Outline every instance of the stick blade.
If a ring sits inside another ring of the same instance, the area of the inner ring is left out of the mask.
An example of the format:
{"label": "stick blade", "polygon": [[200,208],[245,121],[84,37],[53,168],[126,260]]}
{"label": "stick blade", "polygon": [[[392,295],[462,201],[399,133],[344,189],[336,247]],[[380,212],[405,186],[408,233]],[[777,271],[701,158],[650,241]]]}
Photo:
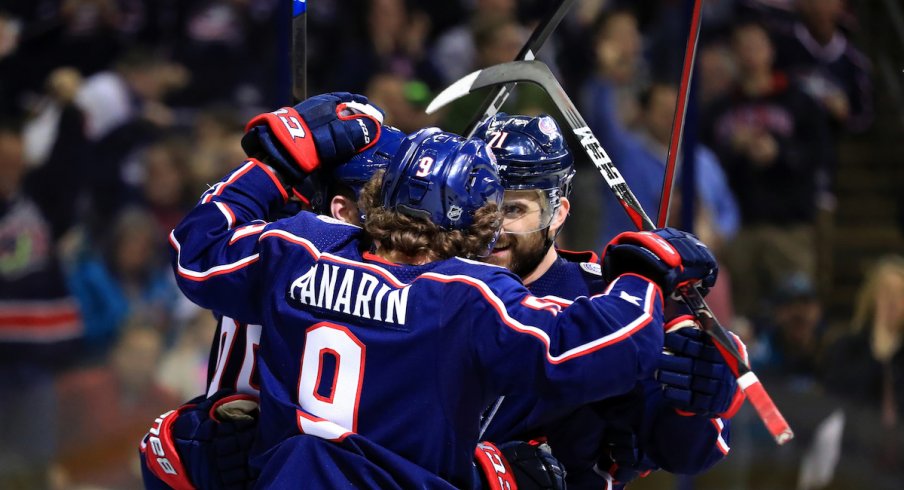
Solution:
{"label": "stick blade", "polygon": [[476,90],[487,87],[517,82],[528,82],[543,86],[549,79],[554,77],[548,67],[540,61],[514,61],[495,65],[473,72],[461,78],[442,91],[431,101],[426,110],[426,114],[432,114],[441,108],[458,99]]}
{"label": "stick blade", "polygon": [[467,75],[458,80],[437,94],[434,98],[428,105],[426,109],[426,114],[432,114],[441,108],[456,100],[469,94],[474,89],[473,84],[475,80],[480,75],[483,70],[478,70]]}

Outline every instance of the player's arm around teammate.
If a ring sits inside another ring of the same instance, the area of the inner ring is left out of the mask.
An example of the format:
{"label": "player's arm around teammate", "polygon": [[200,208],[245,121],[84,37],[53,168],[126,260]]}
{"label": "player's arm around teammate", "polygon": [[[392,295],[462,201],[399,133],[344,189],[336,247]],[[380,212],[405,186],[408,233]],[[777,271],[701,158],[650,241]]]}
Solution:
{"label": "player's arm around teammate", "polygon": [[[712,357],[713,342],[690,329],[667,334],[667,344],[680,346],[664,357],[656,378],[642,381],[632,393],[566,415],[558,411],[557,403],[531,395],[507,398],[499,405],[486,434],[492,438],[529,437],[542,434],[549,436],[554,453],[567,468],[569,486],[598,488],[606,484],[600,473],[608,472],[624,482],[659,466],[680,473],[699,473],[721,459],[728,450],[728,420],[737,405],[737,385],[720,357]],[[488,261],[515,270],[533,294],[565,305],[577,297],[598,294],[606,286],[593,254],[564,253],[552,246],[570,211],[569,193],[574,172],[572,156],[555,121],[548,117],[509,116],[501,113],[485,122],[478,132],[492,147],[500,165],[500,176],[505,188],[503,233]],[[691,324],[687,316],[667,311],[668,327]]]}

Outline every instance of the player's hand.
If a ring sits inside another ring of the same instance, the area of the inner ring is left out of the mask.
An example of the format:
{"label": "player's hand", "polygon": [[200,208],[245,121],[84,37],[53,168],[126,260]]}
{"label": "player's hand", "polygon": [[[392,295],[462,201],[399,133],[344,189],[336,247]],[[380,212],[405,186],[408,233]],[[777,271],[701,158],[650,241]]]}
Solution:
{"label": "player's hand", "polygon": [[226,390],[221,390],[209,398],[201,396],[174,410],[160,416],[142,441],[141,451],[145,456],[145,464],[150,473],[170,487],[178,490],[199,488],[236,490],[250,488],[254,482],[254,476],[248,464],[248,456],[257,427],[258,403],[256,398]]}
{"label": "player's hand", "polygon": [[[696,319],[688,313],[676,316],[666,322],[665,351],[661,354],[656,378],[663,386],[663,398],[680,413],[710,417],[732,418],[743,403],[745,395],[738,385],[736,378],[713,342],[710,336],[700,329]],[[729,331],[746,363],[746,349],[742,341]]]}
{"label": "player's hand", "polygon": [[547,444],[536,441],[513,441],[497,446],[489,442],[485,441],[478,444],[475,453],[475,464],[484,490],[565,490],[565,473],[563,466],[554,458]]}
{"label": "player's hand", "polygon": [[597,464],[597,468],[608,473],[617,484],[625,484],[638,478],[647,476],[656,467],[643,454],[639,447],[639,442],[637,434],[631,428],[611,426],[605,430],[602,442],[602,455]]}
{"label": "player's hand", "polygon": [[376,143],[380,135],[383,111],[370,103],[365,96],[343,92],[335,92],[312,97],[292,107],[288,107],[256,116],[246,125],[246,133],[242,140],[242,147],[248,156],[260,160],[274,168],[287,184],[295,186],[301,183],[305,176],[320,166],[341,162]]}
{"label": "player's hand", "polygon": [[604,279],[609,282],[626,273],[633,273],[646,277],[659,285],[664,295],[669,296],[679,287],[690,286],[701,286],[701,294],[706,294],[715,283],[718,272],[717,262],[710,250],[692,234],[673,228],[663,228],[647,232],[624,232],[615,237],[607,246],[603,254],[602,270]]}

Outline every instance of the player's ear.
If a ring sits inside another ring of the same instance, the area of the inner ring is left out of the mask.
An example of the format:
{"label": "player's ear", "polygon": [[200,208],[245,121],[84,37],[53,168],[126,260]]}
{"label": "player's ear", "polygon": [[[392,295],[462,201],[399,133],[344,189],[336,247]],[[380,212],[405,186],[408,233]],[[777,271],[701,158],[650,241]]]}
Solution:
{"label": "player's ear", "polygon": [[550,229],[555,230],[561,227],[564,223],[570,211],[570,201],[565,197],[560,197],[560,205],[557,210],[555,215],[552,220],[550,227]]}
{"label": "player's ear", "polygon": [[331,199],[330,206],[330,211],[333,218],[349,223],[359,225],[360,221],[357,205],[348,197],[340,195],[336,195]]}

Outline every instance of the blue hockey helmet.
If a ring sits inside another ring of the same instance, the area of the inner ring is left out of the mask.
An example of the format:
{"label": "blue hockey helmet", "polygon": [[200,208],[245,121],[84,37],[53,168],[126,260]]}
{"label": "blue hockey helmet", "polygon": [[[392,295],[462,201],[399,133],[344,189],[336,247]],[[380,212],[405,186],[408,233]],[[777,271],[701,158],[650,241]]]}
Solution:
{"label": "blue hockey helmet", "polygon": [[553,205],[557,208],[559,199],[570,194],[572,179],[575,173],[572,155],[566,144],[563,134],[553,118],[545,114],[535,117],[499,113],[482,123],[475,134],[488,142],[497,159],[501,181],[506,190],[520,190],[535,189],[543,191],[552,191]]}
{"label": "blue hockey helmet", "polygon": [[437,128],[425,128],[405,138],[384,175],[381,192],[383,206],[407,215],[428,219],[445,230],[462,230],[473,224],[474,212],[491,202],[501,205],[504,192],[499,180],[495,157],[488,148],[486,142],[478,138],[465,139],[460,136],[442,131]]}
{"label": "blue hockey helmet", "polygon": [[310,185],[314,187],[311,205],[314,211],[318,213],[328,213],[329,199],[338,192],[337,185],[345,186],[353,192],[356,200],[360,195],[361,189],[373,176],[379,170],[385,169],[398,149],[406,135],[395,127],[383,125],[379,139],[376,144],[366,150],[355,155],[345,162],[330,169],[323,169],[312,175],[310,179]]}
{"label": "blue hockey helmet", "polygon": [[[553,118],[545,114],[535,117],[498,113],[481,124],[475,134],[487,141],[497,159],[501,182],[507,191],[534,190],[544,202],[536,228],[520,232],[527,233],[544,229],[550,226],[561,204],[561,199],[569,195],[574,174],[573,157],[565,142],[564,137]],[[518,214],[519,206],[512,207],[515,211],[510,213],[504,205],[503,212],[507,219],[520,219],[523,215]]]}

